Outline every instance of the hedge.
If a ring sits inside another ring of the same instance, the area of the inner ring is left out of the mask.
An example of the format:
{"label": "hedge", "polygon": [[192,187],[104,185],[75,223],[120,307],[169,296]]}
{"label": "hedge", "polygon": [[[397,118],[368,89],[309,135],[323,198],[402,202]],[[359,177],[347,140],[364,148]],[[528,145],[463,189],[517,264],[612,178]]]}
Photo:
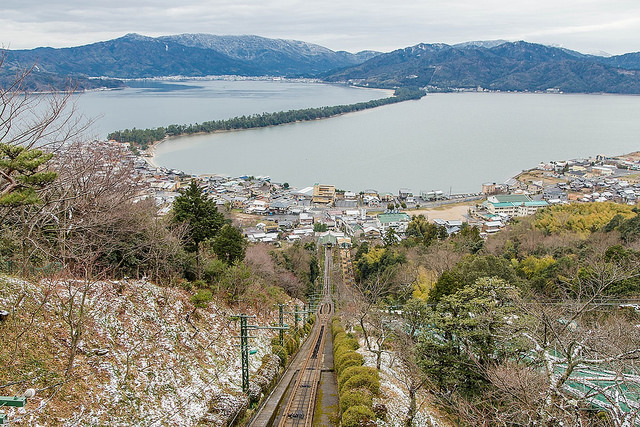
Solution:
{"label": "hedge", "polygon": [[334,340],[334,368],[337,376],[339,395],[339,402],[342,413],[342,426],[347,427],[354,426],[361,426],[368,421],[376,420],[376,416],[373,410],[373,396],[379,394],[380,384],[378,371],[374,368],[364,366],[364,357],[355,351],[359,348],[359,343],[351,334],[347,334],[337,317],[331,321],[331,329]]}
{"label": "hedge", "polygon": [[375,420],[376,417],[373,411],[370,407],[362,405],[357,405],[349,408],[343,413],[342,420],[342,427],[361,427],[364,423],[368,421]]}
{"label": "hedge", "polygon": [[340,408],[343,413],[347,411],[350,407],[357,406],[365,406],[371,408],[373,404],[373,397],[371,393],[366,389],[357,389],[344,392],[340,398]]}
{"label": "hedge", "polygon": [[340,390],[347,381],[353,377],[358,375],[362,376],[369,377],[374,381],[378,380],[378,384],[379,383],[377,370],[375,368],[363,366],[351,366],[351,367],[344,369],[340,376],[338,376],[338,386]]}
{"label": "hedge", "polygon": [[379,377],[376,370],[375,376],[371,374],[365,373],[359,373],[354,375],[344,382],[340,390],[341,391],[345,391],[360,388],[366,388],[370,390],[374,395],[378,395],[380,392],[380,384]]}

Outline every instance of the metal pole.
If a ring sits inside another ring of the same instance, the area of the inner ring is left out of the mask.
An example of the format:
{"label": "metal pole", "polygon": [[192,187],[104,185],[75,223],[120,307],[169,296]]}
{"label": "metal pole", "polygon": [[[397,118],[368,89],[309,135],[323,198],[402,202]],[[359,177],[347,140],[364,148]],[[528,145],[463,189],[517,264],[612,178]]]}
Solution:
{"label": "metal pole", "polygon": [[242,372],[242,388],[245,395],[248,391],[249,381],[248,342],[247,314],[243,314],[240,316],[241,326],[241,350]]}
{"label": "metal pole", "polygon": [[[283,310],[284,304],[279,304],[279,327],[282,328],[284,324],[283,321]],[[280,328],[279,333],[279,338],[280,346],[284,346],[284,330]]]}
{"label": "metal pole", "polygon": [[298,329],[299,315],[298,309],[298,306],[296,305],[294,305],[294,313],[295,331],[299,330]]}

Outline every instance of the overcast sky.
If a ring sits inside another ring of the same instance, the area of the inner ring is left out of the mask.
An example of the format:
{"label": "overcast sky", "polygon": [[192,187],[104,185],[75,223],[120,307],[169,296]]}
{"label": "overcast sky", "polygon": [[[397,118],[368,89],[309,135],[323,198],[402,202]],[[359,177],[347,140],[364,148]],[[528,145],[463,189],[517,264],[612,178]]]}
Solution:
{"label": "overcast sky", "polygon": [[253,34],[273,38],[295,39],[319,44],[334,50],[358,51],[368,49],[385,52],[421,43],[455,43],[474,40],[507,39],[557,45],[587,53],[603,51],[615,54],[640,51],[640,1],[636,0],[321,0],[180,0],[0,0],[0,47],[12,49],[26,49],[40,46],[69,47],[111,39],[133,32],[150,36],[186,33],[208,33],[222,35]]}

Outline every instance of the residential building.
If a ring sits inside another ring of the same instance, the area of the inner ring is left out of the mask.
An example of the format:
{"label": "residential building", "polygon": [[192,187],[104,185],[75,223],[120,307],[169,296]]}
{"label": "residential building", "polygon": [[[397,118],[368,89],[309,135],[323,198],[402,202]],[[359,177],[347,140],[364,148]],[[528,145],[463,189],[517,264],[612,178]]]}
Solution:
{"label": "residential building", "polygon": [[313,192],[312,203],[318,203],[328,205],[333,204],[336,196],[335,186],[331,185],[321,185],[316,183],[313,188]]}
{"label": "residential building", "polygon": [[411,219],[408,214],[404,213],[385,213],[377,215],[377,227],[383,236],[390,228],[394,229],[397,233],[402,234],[406,232],[409,223]]}

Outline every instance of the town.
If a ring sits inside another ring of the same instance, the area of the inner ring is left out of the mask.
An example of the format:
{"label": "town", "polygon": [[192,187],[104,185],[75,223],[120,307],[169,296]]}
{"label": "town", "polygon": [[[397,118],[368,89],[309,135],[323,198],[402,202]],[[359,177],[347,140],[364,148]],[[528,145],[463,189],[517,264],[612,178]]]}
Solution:
{"label": "town", "polygon": [[293,188],[287,183],[273,183],[268,176],[246,176],[233,177],[211,174],[197,176],[153,165],[147,158],[132,154],[126,144],[110,141],[105,143],[120,150],[122,156],[132,162],[144,188],[141,198],[153,198],[161,215],[167,214],[180,189],[194,178],[217,204],[219,209],[234,214],[234,219],[250,242],[262,242],[280,245],[282,241],[293,242],[313,236],[329,240],[342,246],[350,246],[352,239],[373,241],[381,240],[392,228],[397,239],[402,240],[412,216],[422,214],[431,222],[443,227],[449,235],[457,233],[465,223],[481,230],[482,237],[501,231],[514,217],[531,215],[545,207],[558,204],[608,201],[627,204],[636,204],[640,193],[640,154],[636,153],[614,157],[596,156],[592,158],[557,161],[542,163],[502,183],[483,183],[478,193],[464,194],[448,194],[441,191],[414,191],[408,188],[400,188],[396,194],[368,189],[357,191],[341,190],[332,185],[318,183],[304,188]]}

